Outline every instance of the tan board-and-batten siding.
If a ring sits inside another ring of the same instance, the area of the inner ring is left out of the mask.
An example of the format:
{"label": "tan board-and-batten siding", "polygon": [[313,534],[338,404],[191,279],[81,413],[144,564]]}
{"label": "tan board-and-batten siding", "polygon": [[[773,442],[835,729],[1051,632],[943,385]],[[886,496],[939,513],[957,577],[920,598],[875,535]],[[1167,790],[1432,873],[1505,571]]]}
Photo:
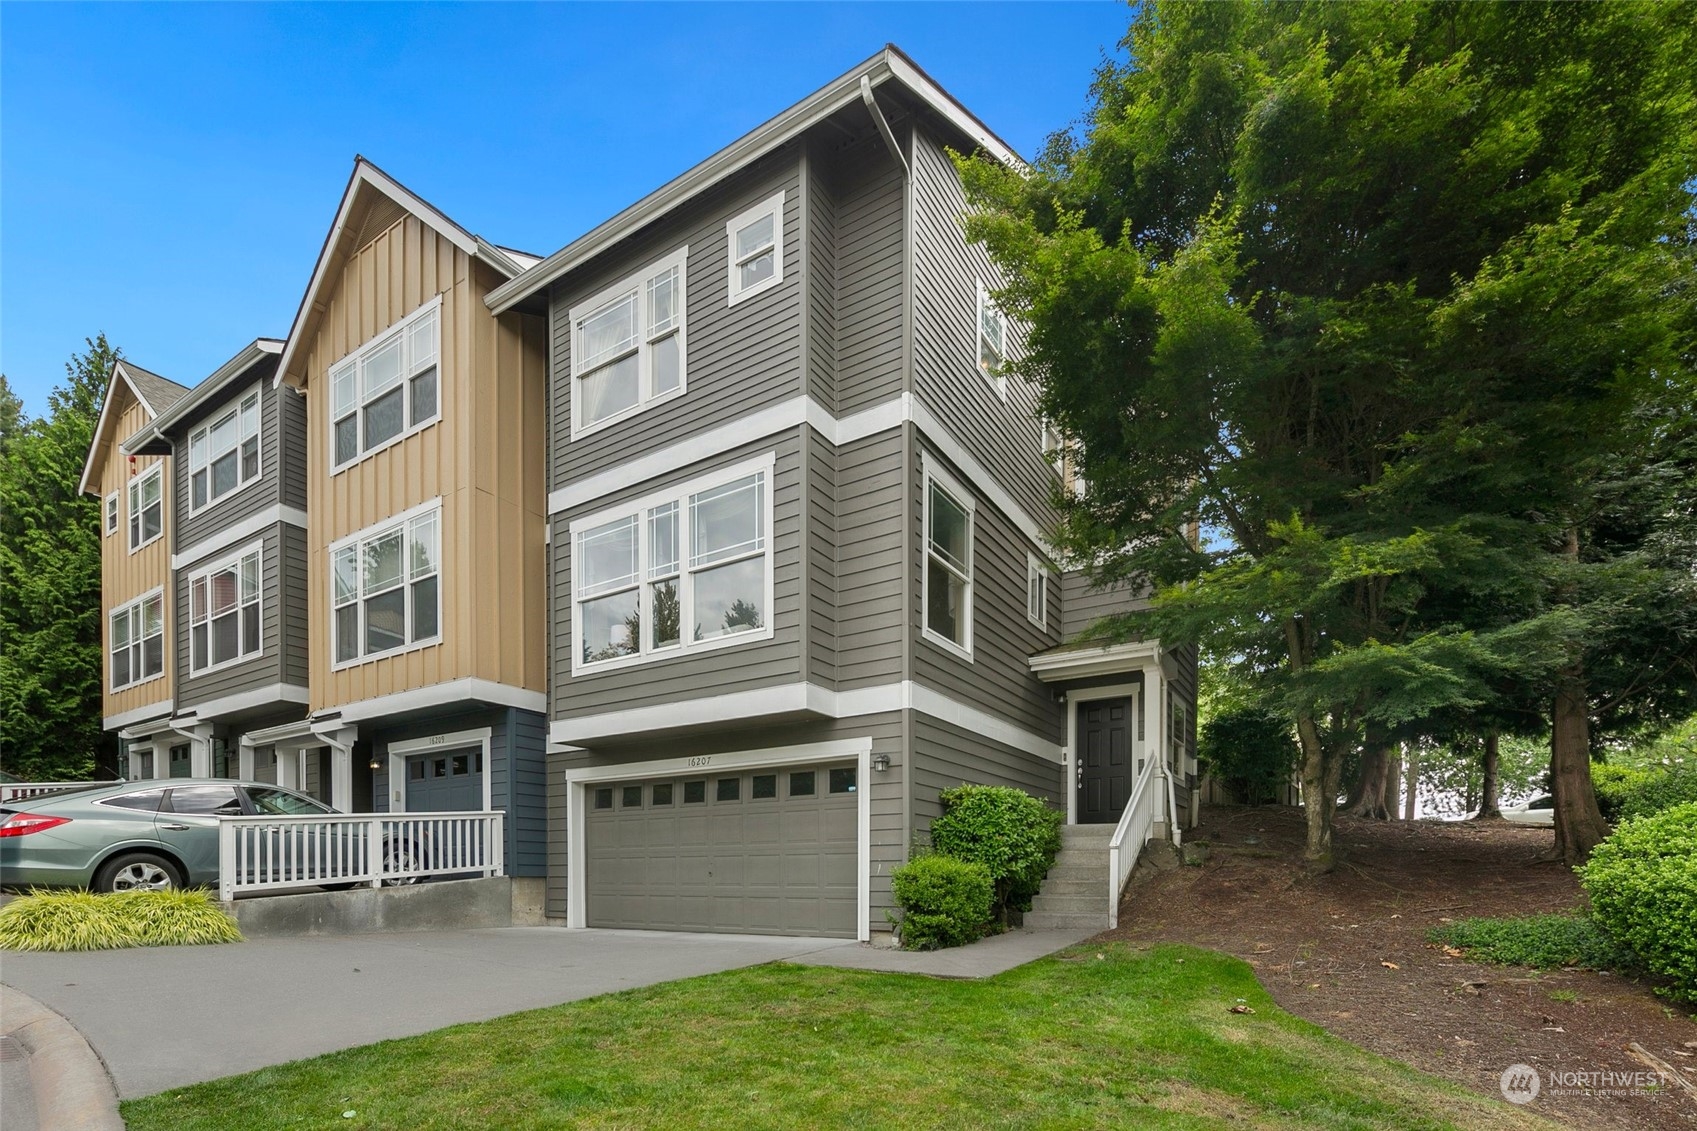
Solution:
{"label": "tan board-and-batten siding", "polygon": [[[519,313],[492,317],[480,298],[500,277],[409,213],[333,267],[321,295],[322,316],[301,348],[308,405],[309,592],[312,623],[310,658],[311,707],[314,711],[469,677],[545,692],[543,427],[546,368],[542,321]],[[334,542],[436,498],[442,499],[441,643],[333,670],[331,656],[329,548]],[[330,366],[440,294],[439,419],[424,429],[332,475],[330,465]]]}
{"label": "tan board-and-batten siding", "polygon": [[[172,700],[175,682],[172,663],[175,623],[170,564],[173,518],[171,469],[167,466],[162,475],[162,536],[133,553],[129,552],[127,484],[156,465],[168,462],[163,456],[137,456],[132,463],[118,445],[151,423],[151,415],[121,380],[117,380],[110,395],[121,400],[110,408],[119,412],[99,478],[102,542],[102,582],[103,612],[101,625],[103,714],[107,717],[123,715]],[[114,692],[111,687],[111,612],[145,593],[164,587],[164,671],[162,676]],[[117,530],[105,535],[105,498],[116,491],[119,497]]]}

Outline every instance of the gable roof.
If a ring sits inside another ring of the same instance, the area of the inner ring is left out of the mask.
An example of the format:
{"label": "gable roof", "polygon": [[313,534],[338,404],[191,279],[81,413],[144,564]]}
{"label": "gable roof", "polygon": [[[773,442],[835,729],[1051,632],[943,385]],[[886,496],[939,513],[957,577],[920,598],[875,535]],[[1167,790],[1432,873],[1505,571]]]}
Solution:
{"label": "gable roof", "polygon": [[157,413],[147,427],[122,442],[122,450],[129,454],[160,454],[168,449],[167,433],[217,394],[245,375],[260,362],[279,354],[284,344],[280,339],[257,338],[167,408]]}
{"label": "gable roof", "polygon": [[358,205],[375,193],[418,219],[469,256],[484,261],[508,280],[522,273],[534,258],[493,244],[466,230],[362,156],[356,156],[353,170],[282,349],[274,384],[299,384],[298,380],[290,380],[290,370],[298,344],[314,331],[323,309],[317,298],[338,259],[362,246],[361,233],[353,227]]}
{"label": "gable roof", "polygon": [[96,458],[106,444],[108,431],[115,419],[109,412],[121,380],[152,419],[168,409],[189,393],[188,388],[124,359],[118,359],[105,392],[78,489],[80,494],[87,494],[99,462]]}
{"label": "gable roof", "polygon": [[888,44],[877,54],[596,227],[515,278],[489,292],[484,301],[497,315],[516,306],[592,257],[722,181],[852,104],[874,105],[872,89],[893,82],[998,160],[1023,168],[1024,163],[1008,145],[936,83],[894,44]]}

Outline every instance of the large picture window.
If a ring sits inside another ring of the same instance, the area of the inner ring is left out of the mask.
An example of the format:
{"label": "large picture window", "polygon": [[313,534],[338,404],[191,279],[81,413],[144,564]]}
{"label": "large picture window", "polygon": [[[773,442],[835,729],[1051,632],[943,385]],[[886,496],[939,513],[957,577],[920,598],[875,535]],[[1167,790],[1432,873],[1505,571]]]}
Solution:
{"label": "large picture window", "polygon": [[384,525],[361,533],[331,548],[333,666],[346,665],[440,640],[441,622],[440,593],[440,501]]}
{"label": "large picture window", "polygon": [[109,639],[111,687],[116,691],[163,675],[164,646],[163,591],[155,591],[111,612]]}
{"label": "large picture window", "polygon": [[130,481],[128,487],[129,548],[132,552],[160,537],[163,532],[163,465],[156,463]]}
{"label": "large picture window", "polygon": [[926,559],[923,583],[924,637],[970,660],[972,644],[973,557],[972,553],[973,511],[969,495],[928,464],[925,475],[925,501]]}
{"label": "large picture window", "polygon": [[191,575],[189,583],[190,672],[196,675],[259,655],[262,651],[261,597],[261,567],[262,545],[255,544],[234,557]]}
{"label": "large picture window", "polygon": [[190,509],[197,510],[258,479],[260,474],[260,391],[256,388],[210,423],[190,434],[189,453]]}
{"label": "large picture window", "polygon": [[440,299],[428,303],[331,368],[332,444],[332,468],[340,469],[439,419]]}
{"label": "large picture window", "polygon": [[622,418],[658,400],[680,394],[686,385],[685,298],[688,248],[683,248],[571,310],[574,437]]}
{"label": "large picture window", "polygon": [[772,463],[769,458],[756,466],[747,464],[614,514],[604,514],[573,524],[575,668],[723,645],[751,635],[769,636],[772,575],[770,476]]}

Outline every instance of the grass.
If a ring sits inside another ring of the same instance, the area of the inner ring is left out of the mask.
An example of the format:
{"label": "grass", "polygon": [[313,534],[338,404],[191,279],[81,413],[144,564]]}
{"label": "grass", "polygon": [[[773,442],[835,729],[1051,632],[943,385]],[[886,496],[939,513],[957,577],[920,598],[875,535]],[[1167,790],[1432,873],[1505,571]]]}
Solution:
{"label": "grass", "polygon": [[32,891],[0,907],[0,949],[27,951],[82,951],[146,946],[193,945],[241,941],[242,937],[233,919],[213,902],[207,891],[141,891],[95,894],[84,891]]}
{"label": "grass", "polygon": [[1470,918],[1441,926],[1428,933],[1428,940],[1465,950],[1470,958],[1495,964],[1523,966],[1538,969],[1578,966],[1592,969],[1620,971],[1633,969],[1633,956],[1609,937],[1591,918],[1580,915],[1546,914],[1511,918]]}
{"label": "grass", "polygon": [[981,982],[774,964],[636,990],[359,1048],[127,1102],[121,1112],[131,1131],[296,1128],[919,1128],[1042,1127],[1423,1129],[1551,1127],[1531,1115],[1369,1054],[1277,1009],[1244,962],[1176,945],[1141,951],[1112,947],[1076,949]]}

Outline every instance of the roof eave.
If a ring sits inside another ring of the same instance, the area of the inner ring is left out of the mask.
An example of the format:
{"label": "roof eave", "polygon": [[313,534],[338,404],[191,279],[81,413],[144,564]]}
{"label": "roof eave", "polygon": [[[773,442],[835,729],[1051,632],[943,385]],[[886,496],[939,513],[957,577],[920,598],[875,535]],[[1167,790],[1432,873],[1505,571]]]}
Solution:
{"label": "roof eave", "polygon": [[280,353],[284,342],[278,339],[258,338],[248,345],[234,357],[226,362],[163,413],[154,417],[147,427],[137,432],[119,446],[127,454],[164,454],[143,450],[154,443],[170,444],[165,433],[240,375],[265,358]]}
{"label": "roof eave", "polygon": [[108,413],[117,381],[121,378],[151,418],[155,415],[153,408],[141,392],[137,384],[126,372],[121,358],[114,361],[112,377],[106,388],[78,487],[78,495],[99,494],[90,490],[90,481],[95,467],[95,456],[99,449],[108,423]]}

